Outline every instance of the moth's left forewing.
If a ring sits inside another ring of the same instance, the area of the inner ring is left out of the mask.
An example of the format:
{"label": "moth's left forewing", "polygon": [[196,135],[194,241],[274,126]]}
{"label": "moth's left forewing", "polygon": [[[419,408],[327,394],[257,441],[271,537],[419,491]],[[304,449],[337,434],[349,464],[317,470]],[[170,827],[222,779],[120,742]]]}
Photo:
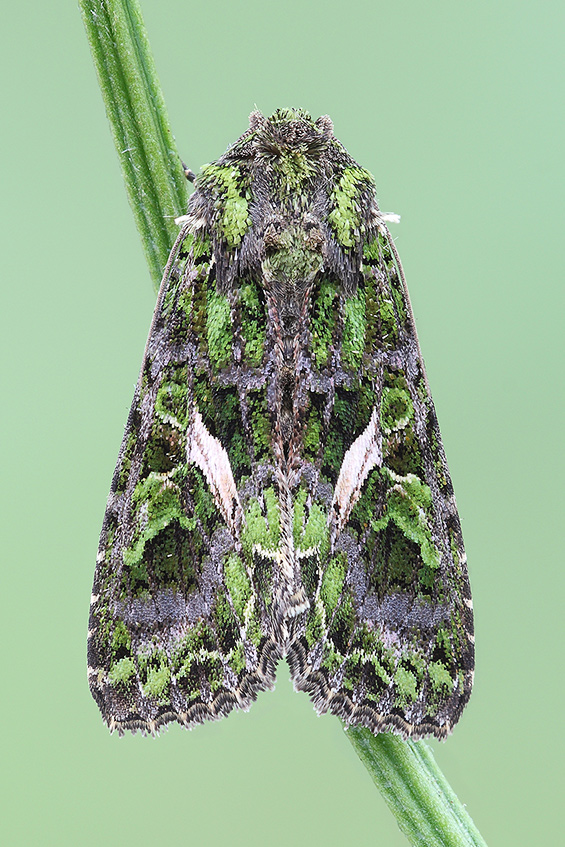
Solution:
{"label": "moth's left forewing", "polygon": [[[236,440],[242,424],[232,421],[237,388],[218,384],[220,370],[232,347],[229,306],[216,290],[214,263],[207,234],[194,214],[188,216],[171,256],[157,304],[107,506],[97,560],[89,626],[88,655],[90,688],[110,729],[153,731],[173,719],[187,726],[223,716],[235,707],[248,708],[259,690],[272,687],[277,650],[264,626],[242,544],[243,512],[234,477],[245,456]],[[225,431],[227,410],[229,434]]]}
{"label": "moth's left forewing", "polygon": [[[304,632],[289,651],[296,687],[310,692],[318,711],[334,711],[348,723],[365,725],[374,731],[390,729],[406,737],[433,734],[441,738],[451,731],[470,695],[474,663],[472,606],[459,520],[432,399],[429,392],[402,271],[392,240],[381,217],[370,239],[363,244],[363,271],[355,292],[336,294],[333,323],[341,325],[330,340],[340,364],[332,377],[337,390],[325,439],[322,475],[334,486],[329,517],[331,545],[318,565],[318,575]],[[314,301],[313,315],[320,311]]]}

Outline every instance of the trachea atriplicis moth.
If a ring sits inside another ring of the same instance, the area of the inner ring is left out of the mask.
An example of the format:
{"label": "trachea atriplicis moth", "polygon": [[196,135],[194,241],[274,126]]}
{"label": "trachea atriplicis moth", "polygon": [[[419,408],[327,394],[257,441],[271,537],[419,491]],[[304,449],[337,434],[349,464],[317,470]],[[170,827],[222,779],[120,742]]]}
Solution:
{"label": "trachea atriplicis moth", "polygon": [[472,605],[459,519],[400,261],[385,222],[396,218],[378,210],[373,177],[347,154],[327,116],[314,120],[302,110],[279,110],[269,119],[254,111],[247,131],[214,163],[203,167],[167,265],[111,489],[102,531],[92,598],[88,649],[90,688],[110,729],[154,732],[172,719],[187,727],[250,706],[259,691],[273,687],[277,662],[286,656],[296,689],[308,692],[317,711],[337,714],[345,723],[416,738],[449,734],[471,693],[474,659]]}

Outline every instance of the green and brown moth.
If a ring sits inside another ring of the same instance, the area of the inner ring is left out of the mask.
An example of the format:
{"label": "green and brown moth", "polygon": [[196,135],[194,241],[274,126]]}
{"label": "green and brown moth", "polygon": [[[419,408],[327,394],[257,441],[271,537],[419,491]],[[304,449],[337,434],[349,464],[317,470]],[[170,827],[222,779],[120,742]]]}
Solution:
{"label": "green and brown moth", "polygon": [[458,513],[399,258],[376,199],[373,177],[346,153],[327,116],[314,120],[302,110],[279,110],[269,119],[254,111],[248,131],[216,162],[203,168],[166,268],[104,518],[92,595],[88,645],[89,682],[109,729],[152,732],[173,719],[187,727],[249,707],[259,691],[273,687],[277,662],[286,656],[296,690],[308,691],[318,712],[332,712],[346,723],[410,737],[448,735],[471,694],[474,660],[472,604]]}

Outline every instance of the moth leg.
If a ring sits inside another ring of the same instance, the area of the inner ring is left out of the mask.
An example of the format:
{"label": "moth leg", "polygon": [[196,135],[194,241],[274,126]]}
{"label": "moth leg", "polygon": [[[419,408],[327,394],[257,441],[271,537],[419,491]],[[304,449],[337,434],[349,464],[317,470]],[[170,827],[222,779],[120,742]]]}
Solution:
{"label": "moth leg", "polygon": [[194,172],[186,165],[182,159],[181,160],[181,164],[183,168],[184,174],[188,181],[189,181],[194,184],[196,177],[196,176]]}

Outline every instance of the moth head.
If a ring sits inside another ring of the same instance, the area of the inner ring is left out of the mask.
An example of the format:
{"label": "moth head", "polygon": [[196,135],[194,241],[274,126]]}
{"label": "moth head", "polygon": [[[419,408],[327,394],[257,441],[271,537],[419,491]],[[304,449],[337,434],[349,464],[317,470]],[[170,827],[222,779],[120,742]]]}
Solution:
{"label": "moth head", "polygon": [[301,109],[287,108],[277,110],[271,117],[265,118],[258,110],[250,114],[250,132],[255,134],[253,145],[256,153],[281,170],[295,187],[305,178],[312,175],[312,169],[326,151],[330,138],[333,138],[333,125],[329,117],[323,116],[314,121],[307,111]]}

